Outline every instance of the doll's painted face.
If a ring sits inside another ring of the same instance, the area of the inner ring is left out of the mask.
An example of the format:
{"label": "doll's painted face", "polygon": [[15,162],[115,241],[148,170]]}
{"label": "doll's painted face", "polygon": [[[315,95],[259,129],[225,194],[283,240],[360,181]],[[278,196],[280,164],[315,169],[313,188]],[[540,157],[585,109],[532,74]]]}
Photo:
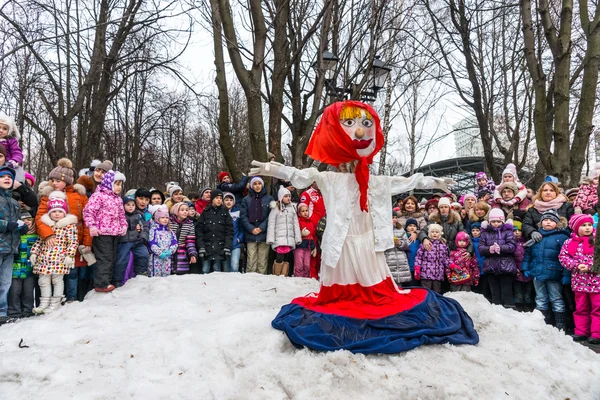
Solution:
{"label": "doll's painted face", "polygon": [[367,112],[359,108],[350,108],[342,110],[340,117],[340,123],[345,132],[350,138],[359,156],[366,157],[372,154],[376,145],[375,135],[376,129],[372,116]]}
{"label": "doll's painted face", "polygon": [[441,232],[440,232],[437,230],[431,230],[433,231],[429,231],[429,238],[432,240],[439,240],[441,237]]}
{"label": "doll's painted face", "polygon": [[584,236],[588,236],[592,235],[593,231],[593,226],[591,223],[587,222],[581,225],[578,230],[578,236],[582,237]]}
{"label": "doll's painted face", "polygon": [[10,129],[10,127],[6,124],[0,124],[0,138],[5,138],[8,136]]}

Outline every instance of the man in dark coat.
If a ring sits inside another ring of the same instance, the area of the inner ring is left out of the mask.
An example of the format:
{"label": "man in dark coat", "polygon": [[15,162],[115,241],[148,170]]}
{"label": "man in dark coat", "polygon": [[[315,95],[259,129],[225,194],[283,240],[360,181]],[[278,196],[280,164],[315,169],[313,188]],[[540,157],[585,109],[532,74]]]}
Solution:
{"label": "man in dark coat", "polygon": [[233,238],[233,221],[228,211],[223,205],[223,194],[218,188],[211,192],[211,204],[205,208],[195,225],[196,245],[199,257],[203,259],[203,273],[209,273],[212,265],[213,271],[224,271],[226,260],[230,257]]}

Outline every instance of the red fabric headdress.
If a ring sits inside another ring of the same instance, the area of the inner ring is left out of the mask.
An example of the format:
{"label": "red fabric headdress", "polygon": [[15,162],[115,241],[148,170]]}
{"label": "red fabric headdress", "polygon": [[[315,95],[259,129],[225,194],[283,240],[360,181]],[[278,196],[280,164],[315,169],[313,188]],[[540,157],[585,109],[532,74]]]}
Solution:
{"label": "red fabric headdress", "polygon": [[[360,189],[360,206],[362,211],[368,211],[368,199],[367,195],[369,176],[369,166],[373,161],[373,157],[380,151],[383,146],[384,139],[378,115],[370,105],[355,101],[335,102],[325,109],[321,119],[313,134],[306,150],[307,155],[314,159],[337,167],[341,164],[356,160],[358,161],[355,171],[355,175]],[[350,137],[344,131],[340,123],[340,113],[344,107],[357,107],[368,111],[372,116],[376,128],[375,139],[375,149],[368,157],[359,156]]]}

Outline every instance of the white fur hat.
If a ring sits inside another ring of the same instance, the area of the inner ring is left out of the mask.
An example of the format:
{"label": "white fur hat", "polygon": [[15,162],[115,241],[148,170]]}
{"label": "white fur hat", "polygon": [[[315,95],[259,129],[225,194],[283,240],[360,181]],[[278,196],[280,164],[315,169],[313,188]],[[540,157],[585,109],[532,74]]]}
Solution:
{"label": "white fur hat", "polygon": [[447,197],[441,197],[438,202],[438,205],[437,203],[438,208],[443,205],[445,205],[449,207],[451,207],[451,203],[449,198]]}
{"label": "white fur hat", "polygon": [[427,226],[428,230],[429,234],[430,233],[433,231],[438,231],[442,236],[443,234],[443,228],[442,226],[438,224],[432,223]]}
{"label": "white fur hat", "polygon": [[14,119],[6,114],[2,112],[0,112],[0,124],[4,124],[9,126],[9,131],[8,136],[13,136],[18,138],[19,136],[19,132]]}
{"label": "white fur hat", "polygon": [[287,195],[291,195],[291,193],[288,189],[281,185],[278,191],[278,200],[281,202],[284,196]]}

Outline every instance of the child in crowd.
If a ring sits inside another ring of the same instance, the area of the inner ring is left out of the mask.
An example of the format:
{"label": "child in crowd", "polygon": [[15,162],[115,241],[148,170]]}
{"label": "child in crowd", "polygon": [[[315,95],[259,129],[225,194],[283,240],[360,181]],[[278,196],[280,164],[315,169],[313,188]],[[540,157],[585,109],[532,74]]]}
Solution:
{"label": "child in crowd", "polygon": [[123,188],[125,176],[117,171],[110,170],[104,174],[101,183],[89,200],[83,211],[85,224],[89,229],[90,234],[93,238],[93,252],[96,258],[96,264],[94,272],[94,287],[96,292],[109,292],[115,289],[114,285],[110,283],[112,279],[114,266],[116,262],[119,238],[127,234],[128,225],[122,200],[119,196]]}
{"label": "child in crowd", "polygon": [[559,255],[559,259],[564,268],[570,271],[572,275],[572,288],[575,295],[576,308],[574,313],[575,331],[573,341],[587,341],[591,344],[600,344],[600,274],[592,271],[594,251],[594,233],[592,216],[581,214],[572,217],[569,222],[569,226],[573,232],[570,238],[564,242]]}
{"label": "child in crowd", "polygon": [[153,219],[150,224],[150,229],[148,243],[150,250],[150,256],[148,268],[148,276],[153,277],[168,277],[171,273],[171,257],[177,249],[178,243],[174,233],[169,228],[169,211],[167,205],[151,206],[150,211],[153,215]]}
{"label": "child in crowd", "polygon": [[273,274],[287,276],[289,271],[289,258],[296,245],[302,242],[298,218],[294,207],[291,202],[291,192],[286,188],[281,186],[278,191],[278,201],[270,204],[271,210],[268,220],[266,243],[271,245],[276,254],[276,258],[273,265]]}
{"label": "child in crowd", "polygon": [[392,212],[393,235],[394,241],[394,247],[385,251],[386,262],[394,280],[398,285],[407,285],[412,279],[407,257],[406,252],[410,246],[409,240],[405,231],[398,222],[398,216],[396,212]]}
{"label": "child in crowd", "polygon": [[26,211],[21,211],[21,219],[28,230],[20,235],[20,243],[18,252],[14,257],[12,280],[8,296],[8,317],[15,318],[29,317],[33,315],[35,278],[34,280],[33,268],[29,260],[31,254],[31,250],[38,237],[35,233],[35,226],[32,215]]}
{"label": "child in crowd", "polygon": [[253,177],[250,181],[250,186],[248,195],[244,198],[240,206],[240,218],[245,231],[245,238],[247,245],[247,272],[257,272],[265,275],[267,271],[268,256],[270,247],[266,242],[267,229],[270,210],[269,203],[273,201],[273,197],[267,194],[262,178],[258,177]]}
{"label": "child in crowd", "polygon": [[479,285],[472,288],[474,292],[481,294],[489,301],[491,302],[491,294],[489,289],[489,285],[487,281],[487,277],[483,271],[483,265],[485,257],[481,256],[479,252],[479,244],[481,236],[481,225],[479,222],[475,222],[470,225],[470,232],[471,242],[473,243],[474,251],[474,255],[476,259],[478,264],[479,274]]}
{"label": "child in crowd", "polygon": [[227,208],[223,207],[223,194],[219,189],[211,190],[211,204],[205,208],[196,224],[195,230],[196,236],[196,245],[199,255],[203,260],[202,272],[207,275],[211,270],[211,266],[214,271],[223,271],[227,272],[228,263],[227,262],[231,255],[231,248],[233,241],[233,224],[231,216]]}
{"label": "child in crowd", "polygon": [[25,172],[21,166],[23,159],[23,154],[18,142],[19,136],[19,131],[13,118],[5,114],[0,112],[0,144],[4,145],[6,151],[5,154],[6,164],[15,170],[15,180],[19,182],[25,182]]}
{"label": "child in crowd", "polygon": [[172,255],[172,262],[171,273],[178,274],[185,274],[190,272],[190,264],[196,263],[198,255],[195,245],[195,228],[193,223],[188,217],[189,206],[184,202],[180,202],[173,205],[170,211],[171,215],[169,223],[169,229],[174,232],[178,243],[177,251]]}
{"label": "child in crowd", "polygon": [[476,180],[475,193],[477,198],[481,198],[481,192],[486,191],[490,193],[493,193],[496,187],[492,179],[488,179],[487,175],[482,171],[477,173],[475,178]]}
{"label": "child in crowd", "polygon": [[579,214],[583,213],[591,215],[595,213],[596,206],[598,202],[598,197],[597,190],[600,172],[600,163],[597,163],[590,177],[585,178],[579,188],[574,203],[575,213]]}
{"label": "child in crowd", "polygon": [[35,314],[49,313],[57,309],[61,304],[64,294],[64,275],[69,273],[69,270],[75,266],[75,257],[78,246],[77,217],[68,213],[66,197],[64,192],[55,191],[49,194],[49,200],[47,204],[48,212],[41,218],[41,222],[52,229],[55,241],[51,244],[38,238],[31,250],[30,261],[33,267],[33,273],[39,275],[39,283],[41,294],[39,307],[32,309]]}
{"label": "child in crowd", "polygon": [[409,243],[409,247],[407,251],[408,261],[411,274],[411,279],[410,286],[420,286],[420,281],[415,279],[414,274],[415,259],[418,250],[421,244],[418,239],[419,229],[419,224],[418,220],[413,218],[406,219],[405,229],[406,235],[408,239]]}
{"label": "child in crowd", "polygon": [[199,217],[199,216],[196,212],[194,203],[191,201],[190,201],[186,203],[188,207],[188,218],[195,224]]}
{"label": "child in crowd", "polygon": [[551,303],[555,318],[555,326],[561,330],[565,330],[566,318],[566,308],[562,293],[562,286],[570,282],[570,271],[563,268],[558,258],[563,244],[569,238],[566,219],[559,216],[555,210],[548,210],[541,215],[541,226],[538,231],[542,236],[542,240],[527,248],[524,257],[521,269],[525,276],[534,279],[536,309],[540,310],[548,323],[550,317],[549,302]]}
{"label": "child in crowd", "polygon": [[517,220],[513,221],[513,230],[516,241],[515,260],[517,268],[517,273],[514,285],[514,290],[515,302],[517,311],[523,312],[524,311],[533,311],[534,299],[534,289],[532,279],[525,277],[521,269],[525,251],[525,242],[522,231],[522,222]]}
{"label": "child in crowd", "polygon": [[233,239],[230,258],[227,260],[228,266],[227,270],[231,272],[239,272],[239,265],[242,248],[244,241],[244,230],[240,222],[240,211],[236,204],[235,196],[231,193],[224,193],[224,203],[231,217],[233,225]]}
{"label": "child in crowd", "polygon": [[137,199],[127,195],[123,200],[123,204],[127,225],[127,233],[119,238],[118,243],[117,254],[113,277],[113,284],[116,288],[122,286],[125,279],[125,275],[130,259],[130,255],[133,254],[133,262],[135,275],[147,275],[147,269],[149,257],[149,253],[146,244],[148,242],[149,226],[145,223],[143,214],[137,211]]}
{"label": "child in crowd", "polygon": [[428,237],[431,244],[431,250],[427,251],[422,245],[418,251],[415,260],[414,274],[416,279],[421,281],[421,285],[426,288],[441,294],[441,288],[444,277],[444,272],[450,263],[448,247],[442,237],[443,233],[443,229],[441,225],[435,224],[428,224]]}
{"label": "child in crowd", "polygon": [[514,258],[514,254],[516,247],[516,241],[514,236],[512,223],[505,223],[505,216],[501,209],[494,209],[489,212],[489,221],[484,221],[481,225],[481,238],[479,242],[479,251],[480,255],[485,257],[483,266],[483,270],[486,275],[491,295],[492,303],[502,305],[507,308],[515,308],[513,289],[513,283],[517,270]]}
{"label": "child in crowd", "polygon": [[467,249],[470,238],[468,234],[464,232],[459,232],[456,236],[456,249],[450,252],[450,265],[445,269],[446,276],[450,285],[450,291],[471,291],[471,286],[477,286],[479,283],[479,272],[478,263],[475,257],[470,254]]}
{"label": "child in crowd", "polygon": [[303,203],[299,203],[298,208],[298,217],[300,230],[302,237],[302,241],[294,251],[294,276],[307,278],[310,277],[310,265],[311,255],[316,256],[316,245],[315,241],[316,235],[316,228],[309,216],[309,207]]}

